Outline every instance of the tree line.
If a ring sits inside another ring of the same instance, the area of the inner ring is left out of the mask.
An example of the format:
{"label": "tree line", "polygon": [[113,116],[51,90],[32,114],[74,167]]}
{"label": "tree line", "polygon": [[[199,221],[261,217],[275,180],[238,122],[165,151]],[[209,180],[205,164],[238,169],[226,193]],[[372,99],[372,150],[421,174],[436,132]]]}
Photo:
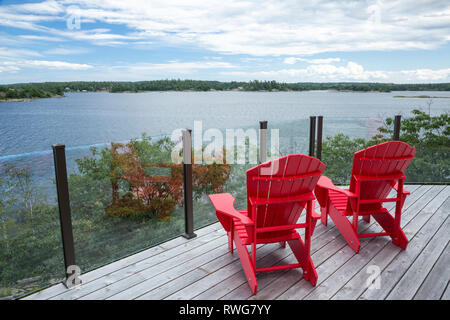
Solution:
{"label": "tree line", "polygon": [[66,92],[95,92],[99,91],[116,92],[172,91],[228,91],[232,90],[247,91],[292,91],[327,90],[368,92],[372,91],[379,92],[404,91],[450,91],[450,83],[408,84],[380,83],[340,82],[319,83],[307,82],[289,83],[273,81],[261,81],[257,80],[246,82],[233,81],[229,82],[214,81],[169,79],[165,80],[140,81],[132,82],[92,81],[54,82],[30,83],[22,83],[6,85],[0,85],[0,99],[5,100],[9,99],[32,98],[42,98],[62,95]]}

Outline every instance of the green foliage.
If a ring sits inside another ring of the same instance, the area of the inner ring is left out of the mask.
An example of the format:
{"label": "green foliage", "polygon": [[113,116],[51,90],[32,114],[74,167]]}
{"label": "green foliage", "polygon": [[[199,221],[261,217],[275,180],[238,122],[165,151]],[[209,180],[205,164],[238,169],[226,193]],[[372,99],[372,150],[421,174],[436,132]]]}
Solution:
{"label": "green foliage", "polygon": [[[49,204],[38,188],[33,182],[30,168],[17,168],[9,165],[2,169],[0,183],[0,287],[4,288],[3,293],[8,292],[17,295],[31,289],[45,285],[62,277],[64,273],[57,207]],[[36,277],[33,281],[23,279]]]}
{"label": "green foliage", "polygon": [[[401,129],[400,140],[405,142],[413,146],[417,152],[415,157],[405,173],[409,182],[450,182],[450,115],[445,113],[435,116],[420,110],[412,110],[413,116],[402,120],[401,125]],[[379,129],[380,134],[372,138],[369,142],[370,145],[389,140],[393,133],[393,125],[394,121],[392,118],[388,118],[384,127]]]}
{"label": "green foliage", "polygon": [[92,81],[58,82],[30,83],[4,85],[0,85],[0,99],[36,98],[49,97],[57,95],[61,96],[66,92],[77,92],[81,91],[92,92],[100,91],[117,92],[173,91],[226,91],[233,90],[256,91],[293,91],[316,90],[326,90],[349,91],[367,92],[374,91],[379,92],[402,91],[450,91],[450,83],[424,84],[408,84],[344,82],[318,83],[298,82],[300,83],[282,83],[274,81],[262,81],[256,80],[248,82],[228,82],[193,80],[168,79],[166,80],[140,81],[134,82],[114,82],[110,81],[96,82]]}
{"label": "green foliage", "polygon": [[334,136],[328,137],[323,142],[322,158],[324,163],[326,164],[326,168],[324,174],[332,179],[337,184],[347,184],[350,179],[354,153],[359,150],[366,148],[366,140],[359,138],[355,139],[351,139],[347,136],[341,133]]}
{"label": "green foliage", "polygon": [[[405,173],[408,178],[406,182],[429,182],[446,183],[450,182],[450,117],[448,113],[433,116],[420,110],[412,110],[413,116],[402,119],[400,140],[409,144],[415,148],[417,152],[415,158],[407,169]],[[354,152],[379,143],[391,140],[393,135],[393,130],[394,120],[391,118],[387,118],[384,126],[378,129],[379,133],[367,141],[363,139],[352,139],[342,134],[326,138],[323,145],[323,155],[322,159],[327,166],[325,174],[334,180],[337,184],[345,184],[349,182]]]}
{"label": "green foliage", "polygon": [[[0,90],[0,100],[23,99],[48,98],[59,94],[32,87],[18,88],[4,87],[3,90]],[[61,94],[62,96],[62,91]]]}

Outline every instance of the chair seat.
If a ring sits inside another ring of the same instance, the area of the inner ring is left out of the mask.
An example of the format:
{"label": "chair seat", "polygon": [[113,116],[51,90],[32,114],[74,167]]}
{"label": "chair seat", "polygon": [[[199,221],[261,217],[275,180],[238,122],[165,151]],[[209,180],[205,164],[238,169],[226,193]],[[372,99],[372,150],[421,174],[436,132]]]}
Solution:
{"label": "chair seat", "polygon": [[[333,190],[329,190],[329,196],[330,200],[335,208],[340,211],[344,215],[349,216],[353,216],[353,211],[349,208],[348,203],[348,199],[349,199],[347,195],[337,191]],[[377,204],[372,205],[368,206],[364,209],[360,210],[359,215],[364,215],[378,213],[385,212],[385,209],[381,205]]]}
{"label": "chair seat", "polygon": [[[261,233],[258,234],[256,243],[259,244],[276,242],[293,240],[301,238],[298,233],[294,228],[292,230]],[[251,238],[248,234],[247,228],[242,224],[241,220],[237,219],[238,218],[233,218],[234,227],[238,234],[241,240],[244,245],[249,245],[252,243]],[[242,215],[248,216],[247,210],[238,210]]]}

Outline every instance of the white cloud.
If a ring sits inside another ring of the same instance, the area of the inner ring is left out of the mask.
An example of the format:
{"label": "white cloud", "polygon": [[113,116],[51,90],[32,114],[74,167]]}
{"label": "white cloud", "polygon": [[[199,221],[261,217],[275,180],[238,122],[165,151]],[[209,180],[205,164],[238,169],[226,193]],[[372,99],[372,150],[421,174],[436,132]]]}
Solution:
{"label": "white cloud", "polygon": [[[41,68],[75,70],[92,70],[92,75],[122,77],[134,80],[138,78],[189,75],[200,70],[219,70],[215,75],[234,76],[247,79],[273,79],[285,81],[379,81],[406,82],[449,81],[448,65],[443,65],[442,69],[420,69],[396,71],[382,70],[367,70],[360,64],[333,56],[345,51],[383,50],[434,49],[450,42],[450,2],[446,0],[362,0],[313,0],[309,1],[287,0],[283,1],[275,0],[190,0],[47,0],[42,2],[0,6],[0,26],[27,30],[25,34],[11,37],[1,34],[0,62],[1,72],[15,72],[23,68]],[[44,55],[69,55],[83,52],[79,43],[73,44],[79,48],[69,48],[69,40],[103,46],[121,46],[140,49],[156,48],[162,45],[174,48],[200,48],[209,52],[201,54],[210,57],[204,61],[155,63],[131,63],[121,62],[114,66],[103,66],[56,61],[48,57],[43,60],[35,60]],[[258,71],[252,71],[212,57],[219,53],[224,58],[231,54],[246,54],[238,61]],[[77,15],[81,20],[80,29],[69,30],[64,22],[71,15]],[[26,43],[40,44],[50,42],[51,46],[39,51],[24,49]],[[314,54],[331,52],[330,58],[311,58]],[[294,66],[299,61],[307,63],[305,67]],[[278,70],[276,66],[281,60],[285,65]],[[54,21],[63,27],[56,27]],[[56,41],[66,42],[54,45]]]}
{"label": "white cloud", "polygon": [[342,60],[339,58],[333,58],[315,59],[311,59],[292,57],[288,57],[284,59],[284,63],[287,64],[292,64],[290,65],[297,63],[297,61],[301,61],[306,62],[312,64],[327,64],[335,62],[339,62]]}
{"label": "white cloud", "polygon": [[180,75],[188,75],[198,70],[212,69],[230,69],[238,67],[227,62],[215,61],[202,61],[190,62],[170,61],[166,63],[140,63],[107,67],[108,72],[115,78],[118,74],[131,76],[135,79],[143,79],[147,77],[151,77],[157,75],[161,77]]}
{"label": "white cloud", "polygon": [[431,69],[425,69],[394,71],[377,70],[373,71],[365,70],[362,65],[353,62],[349,62],[345,65],[339,66],[328,64],[314,64],[304,68],[296,68],[254,72],[232,71],[227,71],[221,72],[222,75],[238,77],[245,80],[259,79],[292,82],[305,82],[312,81],[317,82],[326,81],[337,82],[341,81],[372,82],[395,82],[399,83],[418,82],[423,82],[450,81],[450,68],[433,70]]}
{"label": "white cloud", "polygon": [[400,73],[407,77],[405,78],[409,81],[445,81],[449,80],[450,72],[450,67],[445,69],[436,70],[428,69],[406,70],[402,71]]}
{"label": "white cloud", "polygon": [[59,37],[50,36],[32,35],[19,35],[18,37],[22,39],[28,40],[43,41],[60,42],[65,40]]}
{"label": "white cloud", "polygon": [[6,61],[0,62],[0,71],[18,71],[25,68],[39,68],[50,69],[71,70],[87,70],[93,68],[93,66],[86,64],[71,63],[62,61],[33,60],[17,60],[13,61]]}
{"label": "white cloud", "polygon": [[45,50],[45,54],[56,55],[71,55],[84,54],[89,52],[91,50],[89,50],[85,48],[71,48],[59,47],[57,48],[53,48],[46,51]]}
{"label": "white cloud", "polygon": [[[279,55],[307,55],[325,52],[374,50],[433,49],[450,41],[450,2],[446,0],[429,1],[425,0],[390,0],[366,1],[342,0],[338,1],[324,0],[309,1],[249,0],[210,1],[196,0],[189,1],[175,0],[156,1],[138,0],[121,1],[117,0],[48,0],[42,3],[7,6],[0,8],[0,24],[14,27],[40,31],[46,33],[91,42],[95,44],[124,45],[137,41],[157,41],[169,44],[196,45],[208,50],[224,53],[244,54],[256,56]],[[81,19],[81,30],[70,32],[44,27],[43,22],[57,19],[64,20],[70,6],[78,6],[77,12]],[[125,25],[128,29],[127,34],[119,34],[109,31],[89,32],[90,23],[95,21],[115,25]]]}
{"label": "white cloud", "polygon": [[35,60],[26,60],[22,62],[24,67],[32,67],[43,68],[58,69],[79,70],[85,70],[93,68],[93,66],[86,64],[71,63],[62,61],[55,61]]}
{"label": "white cloud", "polygon": [[27,56],[38,57],[42,56],[40,53],[32,50],[11,48],[1,47],[0,48],[0,58],[15,58],[23,56]]}
{"label": "white cloud", "polygon": [[0,62],[0,72],[16,72],[20,70],[21,69],[14,64],[15,63],[7,62]]}

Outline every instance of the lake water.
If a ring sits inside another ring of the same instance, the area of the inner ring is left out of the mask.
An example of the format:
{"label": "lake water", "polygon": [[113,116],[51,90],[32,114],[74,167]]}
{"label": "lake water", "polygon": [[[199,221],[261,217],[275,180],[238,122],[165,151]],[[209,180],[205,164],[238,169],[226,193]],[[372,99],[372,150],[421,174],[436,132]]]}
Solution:
{"label": "lake water", "polygon": [[[269,128],[279,128],[281,153],[307,153],[309,126],[309,115],[324,115],[324,136],[342,132],[353,137],[370,137],[382,123],[382,119],[399,114],[406,116],[416,107],[428,111],[428,99],[412,98],[397,98],[393,96],[417,96],[422,95],[450,97],[450,92],[413,92],[369,93],[322,91],[309,91],[307,92],[158,92],[136,93],[67,93],[65,98],[40,99],[28,102],[0,102],[0,165],[11,164],[20,167],[30,167],[42,185],[51,186],[54,174],[51,144],[65,144],[67,148],[67,159],[69,172],[76,170],[75,159],[88,154],[90,146],[95,145],[101,146],[112,141],[124,141],[138,137],[144,132],[151,136],[170,135],[175,128],[193,128],[194,120],[201,120],[204,128],[259,128],[259,120],[268,120]],[[450,99],[432,99],[431,114],[437,114],[450,111]]]}
{"label": "lake water", "polygon": [[[0,103],[0,156],[20,154],[48,150],[52,144],[61,143],[68,147],[83,146],[114,141],[121,141],[140,136],[144,132],[152,136],[170,134],[176,128],[192,128],[194,120],[203,120],[203,128],[229,128],[257,126],[259,120],[268,120],[270,125],[278,124],[307,118],[312,115],[324,115],[324,127],[334,119],[343,118],[383,118],[397,114],[408,115],[413,108],[428,109],[427,99],[413,98],[393,98],[397,95],[415,96],[419,95],[442,96],[450,97],[450,92],[412,92],[368,93],[321,91],[310,91],[306,92],[159,92],[137,93],[69,93],[63,98],[40,99],[28,102],[12,102]],[[450,99],[433,99],[432,112],[436,114],[450,110]]]}

